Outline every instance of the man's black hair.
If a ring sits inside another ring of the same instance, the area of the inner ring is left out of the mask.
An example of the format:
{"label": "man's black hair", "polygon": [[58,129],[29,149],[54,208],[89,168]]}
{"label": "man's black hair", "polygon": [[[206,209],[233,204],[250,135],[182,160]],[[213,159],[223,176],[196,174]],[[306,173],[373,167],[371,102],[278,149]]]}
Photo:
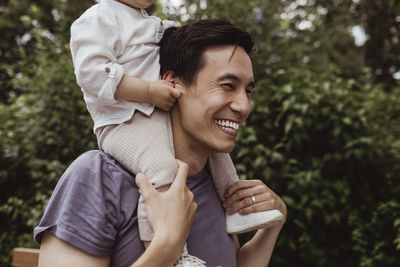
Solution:
{"label": "man's black hair", "polygon": [[207,48],[225,45],[232,45],[242,47],[249,56],[253,49],[254,43],[249,33],[240,29],[234,25],[228,20],[224,19],[204,19],[178,27],[173,27],[169,28],[165,31],[162,39],[159,44],[160,46],[160,55],[161,75],[170,70],[174,71],[175,75],[180,78],[182,82],[189,86],[195,82],[197,72],[203,67],[204,63],[203,54]]}

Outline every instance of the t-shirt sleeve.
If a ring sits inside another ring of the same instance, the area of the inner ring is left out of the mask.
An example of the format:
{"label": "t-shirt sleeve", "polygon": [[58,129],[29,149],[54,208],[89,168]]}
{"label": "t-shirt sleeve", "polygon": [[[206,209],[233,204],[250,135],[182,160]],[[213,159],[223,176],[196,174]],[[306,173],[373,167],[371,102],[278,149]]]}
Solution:
{"label": "t-shirt sleeve", "polygon": [[[131,181],[130,188],[134,188],[133,177],[116,165],[114,161],[106,156],[103,152],[97,151],[91,151],[82,155],[71,164],[62,177],[56,187],[50,199],[42,219],[39,224],[34,230],[34,238],[37,243],[40,244],[43,233],[47,231],[70,244],[92,255],[105,257],[111,256],[114,243],[118,234],[119,223],[121,223],[119,219],[121,211],[121,193],[126,194],[127,181]],[[138,194],[137,188],[129,193],[137,194],[133,199],[137,199]]]}

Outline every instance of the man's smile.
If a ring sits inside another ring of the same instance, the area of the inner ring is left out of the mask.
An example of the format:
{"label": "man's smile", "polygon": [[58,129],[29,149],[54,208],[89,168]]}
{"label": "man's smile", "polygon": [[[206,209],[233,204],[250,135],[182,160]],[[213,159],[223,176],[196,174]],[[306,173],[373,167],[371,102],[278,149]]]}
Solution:
{"label": "man's smile", "polygon": [[225,132],[232,135],[236,135],[237,132],[239,128],[239,123],[234,121],[229,120],[215,119],[214,121],[216,125],[222,129]]}

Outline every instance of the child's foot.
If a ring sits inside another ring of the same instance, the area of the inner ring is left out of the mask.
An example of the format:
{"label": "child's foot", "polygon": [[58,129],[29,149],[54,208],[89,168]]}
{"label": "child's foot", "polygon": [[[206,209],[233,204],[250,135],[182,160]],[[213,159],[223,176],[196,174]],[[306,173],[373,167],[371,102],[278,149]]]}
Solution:
{"label": "child's foot", "polygon": [[247,215],[240,215],[239,213],[235,213],[230,215],[226,212],[226,220],[227,232],[230,234],[237,234],[251,231],[252,230],[264,228],[269,228],[274,226],[283,220],[283,214],[278,210],[270,210],[261,212],[251,213]]}
{"label": "child's foot", "polygon": [[175,262],[173,266],[176,267],[204,267],[206,266],[204,261],[192,255],[188,254],[187,248],[185,243],[185,245],[183,251],[179,259]]}

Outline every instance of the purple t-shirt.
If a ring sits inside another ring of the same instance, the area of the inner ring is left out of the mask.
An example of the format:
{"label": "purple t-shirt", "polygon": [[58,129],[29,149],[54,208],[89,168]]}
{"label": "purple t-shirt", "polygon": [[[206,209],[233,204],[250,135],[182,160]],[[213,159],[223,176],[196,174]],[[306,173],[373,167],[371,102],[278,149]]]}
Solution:
{"label": "purple t-shirt", "polygon": [[[111,258],[110,266],[130,266],[143,253],[144,248],[139,236],[136,211],[139,197],[138,189],[135,183],[134,176],[125,170],[113,159],[102,151],[90,151],[83,154],[71,164],[58,183],[50,199],[45,212],[39,224],[34,230],[34,239],[39,245],[44,231],[49,231],[59,238],[92,255]],[[192,176],[188,176],[187,185],[194,194],[194,199],[198,206],[194,223],[187,241],[189,253],[196,256],[205,261],[207,266],[223,266],[227,267],[236,266],[235,250],[232,239],[226,232],[224,212],[212,182],[209,172],[205,169],[199,174]]]}

